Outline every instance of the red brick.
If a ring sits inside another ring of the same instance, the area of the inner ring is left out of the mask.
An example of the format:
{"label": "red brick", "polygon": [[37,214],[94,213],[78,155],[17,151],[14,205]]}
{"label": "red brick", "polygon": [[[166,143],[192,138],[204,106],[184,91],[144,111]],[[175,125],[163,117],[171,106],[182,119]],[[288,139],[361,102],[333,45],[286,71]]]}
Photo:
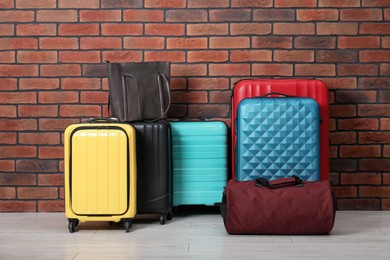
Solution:
{"label": "red brick", "polygon": [[57,52],[53,51],[19,51],[17,54],[17,59],[18,63],[56,63],[57,61]]}
{"label": "red brick", "polygon": [[19,49],[17,50],[24,49],[37,49],[38,47],[38,41],[37,39],[29,38],[0,38],[0,45],[2,50],[14,50]]}
{"label": "red brick", "polygon": [[291,64],[253,64],[252,67],[252,75],[261,76],[292,76],[293,74],[293,65]]}
{"label": "red brick", "polygon": [[65,38],[58,37],[54,38],[41,38],[39,39],[39,43],[40,49],[51,49],[55,50],[62,49],[78,49],[78,39],[76,38]]}
{"label": "red brick", "polygon": [[361,63],[362,62],[390,62],[390,50],[381,50],[373,51],[375,50],[371,50],[369,51],[360,51],[360,55],[359,55]]}
{"label": "red brick", "polygon": [[215,7],[219,8],[224,7],[228,7],[229,5],[229,0],[216,0],[212,1],[206,0],[188,0],[188,7],[191,8],[202,8]]}
{"label": "red brick", "polygon": [[210,103],[226,103],[230,104],[231,100],[231,96],[232,92],[230,91],[211,91],[209,95],[210,95]]}
{"label": "red brick", "polygon": [[0,116],[1,117],[16,118],[17,114],[16,113],[16,106],[9,106],[1,105]]}
{"label": "red brick", "polygon": [[39,200],[38,203],[38,212],[64,212],[65,208],[65,204],[64,200]]}
{"label": "red brick", "polygon": [[231,6],[234,7],[272,7],[272,0],[232,0]]}
{"label": "red brick", "polygon": [[274,23],[273,28],[273,30],[274,34],[287,35],[311,35],[315,33],[315,28],[314,23]]}
{"label": "red brick", "polygon": [[357,87],[357,82],[356,78],[321,78],[321,80],[325,82],[329,88],[330,89],[356,89]]}
{"label": "red brick", "polygon": [[[61,35],[67,35],[65,36],[72,35],[70,36],[76,35],[85,36],[98,35],[99,33],[99,25],[97,24],[60,24],[58,30],[58,34]],[[61,43],[62,39],[68,39],[66,38],[60,38],[59,37],[57,41],[54,40],[57,38],[55,38],[50,40],[55,41],[54,44],[57,45],[61,45],[59,46],[65,45],[65,43]],[[66,46],[70,44],[68,43]],[[71,46],[74,46],[74,42],[73,45]],[[50,44],[47,45],[50,46]]]}
{"label": "red brick", "polygon": [[42,0],[38,1],[34,0],[16,0],[16,7],[20,9],[31,9],[35,8],[40,9],[47,9],[56,8],[56,0]]}
{"label": "red brick", "polygon": [[289,9],[256,9],[254,10],[253,11],[253,21],[265,22],[266,21],[294,21],[295,19],[295,10]]}
{"label": "red brick", "polygon": [[143,49],[141,50],[148,49],[164,49],[165,44],[164,42],[164,38],[162,37],[125,37],[124,40],[124,48],[127,49]]}
{"label": "red brick", "polygon": [[379,48],[380,46],[380,37],[374,36],[360,36],[356,37],[352,36],[340,36],[342,37],[338,37],[338,48],[345,49],[358,49],[375,48]]}
{"label": "red brick", "polygon": [[10,36],[14,35],[14,25],[12,24],[0,24],[0,35],[3,36]]}
{"label": "red brick", "polygon": [[251,10],[249,9],[222,9],[218,10],[210,10],[209,13],[209,17],[210,21],[215,22],[226,22],[237,21],[241,22],[246,21],[250,21],[251,17]]}
{"label": "red brick", "polygon": [[64,184],[64,175],[62,174],[38,174],[38,185],[41,186],[63,186]]}
{"label": "red brick", "polygon": [[16,25],[16,34],[19,36],[28,36],[32,35],[43,36],[56,35],[56,30],[57,32],[56,25],[54,24],[20,24]]}
{"label": "red brick", "polygon": [[170,108],[167,115],[170,118],[180,118],[188,116],[187,109],[187,105],[171,104]]}
{"label": "red brick", "polygon": [[76,0],[58,0],[58,7],[61,8],[69,8],[73,9],[78,8],[84,8],[88,9],[99,8],[100,2],[99,0],[82,0],[84,1]]}
{"label": "red brick", "polygon": [[28,146],[20,146],[22,145],[14,146],[8,146],[2,145],[2,147],[0,151],[0,158],[29,158],[36,157],[36,147]]}
{"label": "red brick", "polygon": [[362,197],[390,197],[390,186],[377,187],[373,186],[363,186],[359,187],[359,195]]}
{"label": "red brick", "polygon": [[14,0],[4,0],[0,2],[0,8],[3,9],[10,8],[14,8]]}
{"label": "red brick", "polygon": [[271,61],[272,59],[272,52],[267,50],[242,50],[244,51],[238,50],[232,50],[230,54],[230,60],[234,62],[254,61]]}
{"label": "red brick", "polygon": [[102,24],[102,35],[112,35],[116,36],[127,35],[141,35],[143,32],[143,25],[141,24],[123,24],[113,23],[110,23],[106,24]]}
{"label": "red brick", "polygon": [[19,105],[18,108],[18,113],[19,117],[57,117],[58,115],[58,106],[56,105]]}
{"label": "red brick", "polygon": [[145,7],[148,8],[185,8],[186,6],[186,1],[184,0],[145,0]]}
{"label": "red brick", "polygon": [[333,144],[356,144],[357,142],[357,137],[356,139],[357,134],[354,132],[333,132],[335,133],[330,133],[330,143]]}
{"label": "red brick", "polygon": [[8,51],[4,52],[1,52],[0,55],[0,63],[15,63],[15,51]]}
{"label": "red brick", "polygon": [[330,162],[330,172],[356,172],[358,167],[358,161],[355,159],[331,159]]}
{"label": "red brick", "polygon": [[191,63],[192,62],[226,62],[228,59],[228,52],[226,51],[189,51],[187,54],[187,62]]}
{"label": "red brick", "polygon": [[234,23],[230,24],[230,34],[233,35],[243,35],[247,34],[252,35],[257,35],[270,34],[272,29],[271,24],[265,23]]}
{"label": "red brick", "polygon": [[337,198],[355,197],[357,197],[357,187],[349,186],[335,186],[337,187],[332,187],[332,190],[335,194]]}
{"label": "red brick", "polygon": [[388,132],[363,132],[359,133],[359,143],[362,144],[383,144],[390,143],[390,133]]}
{"label": "red brick", "polygon": [[104,64],[85,64],[82,66],[83,70],[83,76],[104,77],[108,77],[109,72],[108,70],[108,66],[105,62]]}
{"label": "red brick", "polygon": [[58,197],[58,189],[54,187],[18,187],[17,189],[18,199],[53,199]]}
{"label": "red brick", "polygon": [[187,35],[191,36],[194,35],[227,35],[228,33],[228,24],[218,24],[208,23],[206,24],[187,24]]}
{"label": "red brick", "polygon": [[206,78],[189,78],[188,81],[188,89],[193,90],[221,90],[228,89],[229,87],[229,80],[226,78],[212,78],[208,77]]}
{"label": "red brick", "polygon": [[185,24],[146,24],[145,27],[145,35],[152,35],[171,36],[177,36],[184,35]]}
{"label": "red brick", "polygon": [[64,157],[64,153],[63,146],[59,147],[47,146],[49,147],[44,147],[40,146],[38,152],[38,158],[41,159],[60,159]]}
{"label": "red brick", "polygon": [[336,146],[330,146],[329,154],[329,158],[334,159],[334,158],[338,158],[338,147]]}
{"label": "red brick", "polygon": [[254,36],[256,37],[252,37],[252,48],[269,48],[276,49],[274,48],[288,49],[292,48],[292,37],[284,36]]}
{"label": "red brick", "polygon": [[365,184],[376,185],[380,185],[381,183],[381,174],[377,173],[347,173],[345,174],[341,174],[341,184],[346,185],[360,185]]}
{"label": "red brick", "polygon": [[98,91],[100,92],[92,91],[82,91],[80,97],[80,102],[83,103],[102,104],[107,104],[108,100],[108,92],[104,92]]}
{"label": "red brick", "polygon": [[21,104],[36,103],[36,93],[34,92],[2,92],[0,96],[0,103],[7,104],[11,104],[15,103],[16,104]]}
{"label": "red brick", "polygon": [[102,61],[119,62],[141,62],[142,60],[142,52],[140,51],[104,51],[102,54]]}
{"label": "red brick", "polygon": [[79,16],[80,14],[80,22],[85,22],[104,21],[121,21],[121,11],[119,10],[81,10]]}
{"label": "red brick", "polygon": [[120,49],[122,46],[122,42],[121,38],[117,37],[106,37],[102,38],[94,37],[84,37],[86,38],[81,38],[80,43],[80,48],[83,49]]}
{"label": "red brick", "polygon": [[24,131],[29,130],[37,130],[37,120],[33,119],[2,119],[0,122],[0,130],[10,131],[15,130],[17,131],[20,130]]}
{"label": "red brick", "polygon": [[77,22],[77,11],[75,10],[38,10],[36,14],[36,20],[39,22]]}
{"label": "red brick", "polygon": [[379,199],[340,199],[342,200],[338,200],[338,210],[379,210],[380,208],[380,203]]}
{"label": "red brick", "polygon": [[15,199],[16,197],[16,188],[14,187],[0,187],[0,199]]}
{"label": "red brick", "polygon": [[275,7],[316,7],[317,5],[317,1],[313,0],[275,0]]}
{"label": "red brick", "polygon": [[372,103],[376,101],[377,92],[375,91],[358,91],[354,90],[356,91],[337,91],[336,94],[336,101],[339,103]]}
{"label": "red brick", "polygon": [[135,10],[124,10],[123,13],[123,21],[140,22],[163,22],[164,18],[164,12],[160,10],[142,10],[139,9]]}
{"label": "red brick", "polygon": [[390,130],[390,118],[381,118],[380,121],[380,129],[383,130]]}
{"label": "red brick", "polygon": [[363,0],[362,2],[362,6],[365,7],[388,7],[389,5],[388,1],[386,0]]}
{"label": "red brick", "polygon": [[64,63],[99,63],[100,61],[100,52],[98,51],[63,51],[59,52],[59,62]]}
{"label": "red brick", "polygon": [[209,67],[209,75],[212,76],[245,76],[250,75],[250,65],[248,64],[210,64]]}
{"label": "red brick", "polygon": [[226,49],[245,48],[249,48],[250,46],[250,38],[248,37],[211,37],[210,40],[210,48],[221,49]]}
{"label": "red brick", "polygon": [[275,50],[274,53],[274,61],[279,61],[298,62],[313,62],[314,60],[314,51],[304,50]]}
{"label": "red brick", "polygon": [[59,197],[60,199],[64,199],[65,198],[65,194],[64,187],[60,187],[59,190]]}
{"label": "red brick", "polygon": [[4,174],[4,172],[13,172],[15,167],[14,166],[14,161],[12,160],[0,160],[0,172],[2,172],[2,174],[0,174],[0,183],[5,184],[6,184],[6,181],[4,181],[5,176],[12,175],[12,176],[15,174]]}
{"label": "red brick", "polygon": [[126,0],[101,0],[101,7],[104,8],[138,8],[143,7],[143,0],[130,0],[132,1]]}
{"label": "red brick", "polygon": [[43,78],[23,78],[19,80],[19,88],[22,90],[43,90],[58,89],[59,87],[59,79]]}
{"label": "red brick", "polygon": [[359,88],[372,89],[389,89],[390,87],[390,78],[360,78],[358,82]]}
{"label": "red brick", "polygon": [[175,64],[171,65],[171,76],[205,76],[207,72],[207,70],[206,65],[202,64],[192,65],[180,65]]}
{"label": "red brick", "polygon": [[371,75],[373,76],[378,75],[378,66],[373,64],[343,64],[337,66],[337,74],[340,76],[344,76],[367,75]]}
{"label": "red brick", "polygon": [[334,118],[347,117],[355,117],[356,115],[356,106],[354,105],[331,105],[330,108],[330,117]]}
{"label": "red brick", "polygon": [[358,32],[358,24],[356,23],[349,23],[329,22],[320,22],[322,23],[317,23],[317,35],[356,35]]}
{"label": "red brick", "polygon": [[300,10],[297,10],[297,20],[300,21],[337,21],[338,19],[338,10],[334,9],[304,9]]}
{"label": "red brick", "polygon": [[390,116],[390,104],[362,104],[358,106],[358,112],[359,116],[364,116],[377,117],[375,116],[384,117],[382,116],[386,117]]}
{"label": "red brick", "polygon": [[0,182],[2,185],[11,186],[20,185],[27,186],[36,185],[36,176],[33,174],[24,174],[16,173],[18,174],[12,173],[10,174],[0,174]]}
{"label": "red brick", "polygon": [[360,0],[345,0],[341,1],[337,0],[319,0],[319,7],[360,7]]}
{"label": "red brick", "polygon": [[380,35],[385,34],[390,34],[390,23],[362,23],[361,25],[360,23],[360,28],[359,33],[362,34],[372,34],[376,35],[376,34]]}
{"label": "red brick", "polygon": [[370,146],[340,146],[340,157],[343,158],[356,158],[375,157],[381,157],[381,147],[378,145],[372,145]]}
{"label": "red brick", "polygon": [[12,132],[0,132],[0,144],[16,144],[16,133]]}
{"label": "red brick", "polygon": [[385,211],[389,211],[390,209],[390,199],[381,199],[381,210]]}
{"label": "red brick", "polygon": [[183,90],[187,89],[187,85],[186,80],[185,78],[171,78],[170,81],[170,90]]}
{"label": "red brick", "polygon": [[204,118],[215,117],[227,117],[229,114],[229,105],[213,104],[207,105],[209,104],[203,104],[199,105],[189,105],[188,108],[188,115],[191,117],[200,117]]}
{"label": "red brick", "polygon": [[336,41],[335,37],[317,37],[303,36],[299,36],[294,39],[294,44],[295,48],[299,48],[320,49],[332,49],[336,47]]}
{"label": "red brick", "polygon": [[381,21],[382,19],[382,11],[379,9],[345,9],[340,11],[340,20],[343,21]]}
{"label": "red brick", "polygon": [[97,105],[61,105],[60,108],[60,116],[63,117],[97,117],[101,116],[101,107]]}
{"label": "red brick", "polygon": [[300,76],[315,76],[313,77],[322,76],[335,76],[335,65],[331,64],[299,64],[295,65],[295,75]]}
{"label": "red brick", "polygon": [[80,65],[75,65],[71,64],[73,65],[42,65],[41,68],[41,76],[80,76],[81,74],[81,70]]}
{"label": "red brick", "polygon": [[174,91],[172,92],[171,93],[171,97],[172,103],[187,103],[185,104],[194,103],[207,103],[208,101],[207,91],[198,91],[186,92],[178,91]]}
{"label": "red brick", "polygon": [[318,62],[328,62],[332,63],[337,62],[357,62],[358,58],[357,51],[343,50],[319,50],[317,51],[316,60]]}
{"label": "red brick", "polygon": [[33,22],[34,20],[34,12],[32,11],[3,11],[3,9],[0,13],[0,21],[1,23],[8,22]]}
{"label": "red brick", "polygon": [[21,144],[30,144],[34,145],[39,144],[60,144],[60,134],[58,133],[46,133],[42,132],[38,133],[29,133],[21,132],[20,134],[19,132],[19,137],[18,142]]}
{"label": "red brick", "polygon": [[388,63],[383,63],[385,64],[380,64],[380,75],[385,76],[390,76],[390,64]]}
{"label": "red brick", "polygon": [[0,206],[1,212],[35,212],[36,210],[36,201],[26,201],[10,200],[6,200],[4,201],[0,201]]}
{"label": "red brick", "polygon": [[379,95],[378,100],[379,102],[383,102],[390,103],[390,91],[386,90],[382,90],[384,91],[379,91]]}
{"label": "red brick", "polygon": [[208,18],[208,14],[206,10],[193,10],[190,9],[186,10],[168,10],[166,13],[166,21],[169,22],[207,22]]}
{"label": "red brick", "polygon": [[157,61],[161,61],[180,62],[184,62],[185,60],[185,52],[179,51],[146,51],[144,54],[144,61],[146,62]]}
{"label": "red brick", "polygon": [[207,38],[171,38],[167,39],[167,48],[170,49],[207,49]]}
{"label": "red brick", "polygon": [[67,127],[72,124],[78,123],[81,122],[77,119],[39,119],[39,129],[42,131],[64,131],[66,127]]}
{"label": "red brick", "polygon": [[[100,89],[100,79],[96,78],[64,78],[62,79],[61,80],[61,87],[62,89],[71,90],[93,90]],[[76,95],[74,94],[75,96],[71,100],[75,100]],[[60,100],[53,100],[53,102],[55,102],[60,101]],[[60,99],[64,97],[58,96],[59,99]],[[46,97],[49,98],[49,97],[50,96]]]}
{"label": "red brick", "polygon": [[38,66],[36,65],[0,65],[0,76],[5,76],[9,77],[16,76],[38,76]]}
{"label": "red brick", "polygon": [[338,129],[341,130],[377,130],[378,128],[378,121],[377,119],[369,118],[357,118],[353,119],[340,119],[338,122]]}
{"label": "red brick", "polygon": [[[384,145],[383,152],[384,157],[390,157],[390,145]],[[388,174],[389,178],[388,176],[389,181],[387,181],[387,184],[390,184],[390,174]]]}
{"label": "red brick", "polygon": [[384,11],[384,20],[390,20],[390,8],[386,9]]}

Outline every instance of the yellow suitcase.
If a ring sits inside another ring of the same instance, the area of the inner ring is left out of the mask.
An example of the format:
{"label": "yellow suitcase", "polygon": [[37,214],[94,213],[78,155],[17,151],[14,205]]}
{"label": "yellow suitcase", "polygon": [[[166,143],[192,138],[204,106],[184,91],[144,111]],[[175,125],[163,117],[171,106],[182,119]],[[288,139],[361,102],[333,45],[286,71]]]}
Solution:
{"label": "yellow suitcase", "polygon": [[68,230],[73,233],[79,222],[94,221],[105,221],[116,222],[123,221],[127,233],[131,227],[132,221],[136,214],[136,157],[135,130],[131,125],[116,123],[111,119],[103,119],[99,118],[87,121],[89,123],[74,124],[67,127],[64,138],[65,202],[65,213],[69,221]]}

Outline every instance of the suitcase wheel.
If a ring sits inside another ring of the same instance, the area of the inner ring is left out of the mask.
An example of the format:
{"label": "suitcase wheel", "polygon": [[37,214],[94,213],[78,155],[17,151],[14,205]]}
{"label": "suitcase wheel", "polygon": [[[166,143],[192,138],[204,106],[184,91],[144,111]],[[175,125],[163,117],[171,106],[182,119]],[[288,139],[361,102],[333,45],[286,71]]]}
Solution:
{"label": "suitcase wheel", "polygon": [[124,227],[126,231],[127,234],[130,230],[132,226],[132,221],[124,221]]}
{"label": "suitcase wheel", "polygon": [[77,220],[69,220],[68,227],[70,233],[73,233],[74,232],[76,228],[79,223],[79,220],[75,219]]}
{"label": "suitcase wheel", "polygon": [[161,213],[160,216],[160,224],[163,225],[165,224],[167,218],[167,214]]}
{"label": "suitcase wheel", "polygon": [[172,210],[171,212],[170,210],[167,214],[167,220],[172,220],[173,216]]}

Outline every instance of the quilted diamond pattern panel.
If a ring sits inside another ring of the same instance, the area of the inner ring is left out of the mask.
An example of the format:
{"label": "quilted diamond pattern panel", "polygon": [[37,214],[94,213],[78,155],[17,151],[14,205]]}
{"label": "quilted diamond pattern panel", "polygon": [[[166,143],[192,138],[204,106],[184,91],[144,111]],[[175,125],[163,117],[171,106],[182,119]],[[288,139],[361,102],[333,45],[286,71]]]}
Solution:
{"label": "quilted diamond pattern panel", "polygon": [[320,179],[319,163],[319,129],[320,121],[318,104],[314,99],[308,98],[292,98],[251,98],[241,101],[238,108],[237,123],[237,179],[242,181],[253,180],[259,177],[263,177],[270,180],[297,175],[307,181],[314,181]]}

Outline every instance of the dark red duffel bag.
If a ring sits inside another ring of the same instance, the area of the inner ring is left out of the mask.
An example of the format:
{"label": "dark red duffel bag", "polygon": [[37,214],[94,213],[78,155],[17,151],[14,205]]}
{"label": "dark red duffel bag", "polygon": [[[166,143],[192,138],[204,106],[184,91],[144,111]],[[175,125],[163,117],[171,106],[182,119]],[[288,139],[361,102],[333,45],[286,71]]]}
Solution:
{"label": "dark red duffel bag", "polygon": [[305,234],[328,234],[333,228],[335,217],[335,207],[334,200],[329,181],[303,182],[297,177],[268,181],[261,178],[255,181],[251,181],[239,182],[231,179],[228,183],[223,196],[223,201],[220,206],[226,229],[229,234],[282,234],[286,235]]}

